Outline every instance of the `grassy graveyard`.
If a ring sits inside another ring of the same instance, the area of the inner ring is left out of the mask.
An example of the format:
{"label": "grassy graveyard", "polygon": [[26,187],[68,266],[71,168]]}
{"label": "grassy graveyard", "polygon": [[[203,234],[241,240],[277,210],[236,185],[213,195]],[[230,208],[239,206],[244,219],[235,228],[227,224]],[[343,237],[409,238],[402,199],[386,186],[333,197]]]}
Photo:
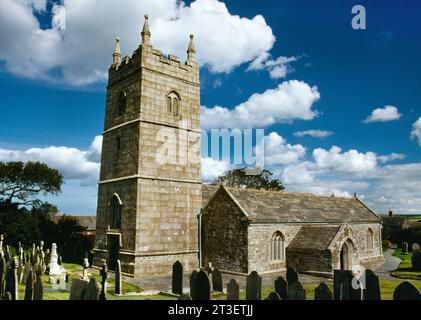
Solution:
{"label": "grassy graveyard", "polygon": [[397,257],[402,260],[397,270],[393,271],[392,275],[400,278],[417,280],[421,280],[421,272],[419,271],[414,271],[412,268],[412,260],[411,262],[412,255],[412,251],[407,254],[402,253],[401,249],[397,249],[393,254],[393,256]]}

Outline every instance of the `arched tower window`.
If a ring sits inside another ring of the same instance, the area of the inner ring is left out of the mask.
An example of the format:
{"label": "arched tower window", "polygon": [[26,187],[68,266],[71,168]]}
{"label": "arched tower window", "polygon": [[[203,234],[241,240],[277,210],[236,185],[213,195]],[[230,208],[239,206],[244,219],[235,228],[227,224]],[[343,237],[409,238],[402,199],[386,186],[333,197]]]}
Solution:
{"label": "arched tower window", "polygon": [[179,95],[175,92],[170,92],[167,96],[167,113],[172,115],[177,116],[180,114],[180,100]]}
{"label": "arched tower window", "polygon": [[277,231],[273,235],[271,239],[270,246],[270,260],[273,261],[284,261],[285,259],[285,239],[281,232]]}
{"label": "arched tower window", "polygon": [[121,115],[125,112],[126,108],[127,98],[127,94],[123,91],[124,92],[120,92],[119,96],[118,109],[118,114]]}
{"label": "arched tower window", "polygon": [[111,225],[112,229],[120,229],[121,227],[121,219],[122,203],[120,198],[118,194],[114,194],[111,198],[109,205],[109,206],[111,210],[111,218],[112,216]]}
{"label": "arched tower window", "polygon": [[370,227],[367,231],[367,242],[366,246],[368,250],[373,250],[374,248],[374,243],[373,232],[371,228]]}

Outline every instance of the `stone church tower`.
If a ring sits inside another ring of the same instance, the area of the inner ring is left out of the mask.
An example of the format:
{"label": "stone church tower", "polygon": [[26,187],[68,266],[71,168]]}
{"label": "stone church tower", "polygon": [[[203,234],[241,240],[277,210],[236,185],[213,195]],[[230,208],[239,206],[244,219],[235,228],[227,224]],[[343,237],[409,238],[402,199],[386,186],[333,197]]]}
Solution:
{"label": "stone church tower", "polygon": [[197,215],[201,206],[200,137],[200,95],[199,66],[196,60],[192,34],[187,52],[188,59],[184,64],[174,55],[165,56],[150,44],[151,34],[146,15],[141,44],[131,57],[121,58],[119,39],[117,39],[108,81],[97,211],[97,226],[94,265],[100,266],[105,258],[111,271],[116,267],[116,261],[120,260],[123,273],[135,277],[171,274],[172,264],[179,260],[186,270],[198,268],[198,228]]}

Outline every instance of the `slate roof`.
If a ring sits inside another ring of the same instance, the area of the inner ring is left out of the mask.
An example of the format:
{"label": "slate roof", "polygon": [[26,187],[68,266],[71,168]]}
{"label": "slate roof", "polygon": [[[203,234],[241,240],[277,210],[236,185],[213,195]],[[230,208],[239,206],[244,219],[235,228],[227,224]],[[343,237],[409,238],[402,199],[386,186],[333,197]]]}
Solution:
{"label": "slate roof", "polygon": [[[333,196],[319,196],[303,193],[294,193],[238,188],[232,188],[222,187],[245,212],[246,215],[249,215],[253,222],[266,223],[333,223],[360,222],[369,222],[380,223],[381,219],[359,199],[355,197],[351,198],[346,198]],[[219,187],[214,186],[203,185],[202,190],[202,203],[204,208]]]}
{"label": "slate roof", "polygon": [[321,226],[313,225],[309,226],[304,224],[294,238],[290,243],[287,249],[305,249],[322,250],[326,250],[333,239],[338,232],[340,228],[339,226],[327,226],[325,225]]}

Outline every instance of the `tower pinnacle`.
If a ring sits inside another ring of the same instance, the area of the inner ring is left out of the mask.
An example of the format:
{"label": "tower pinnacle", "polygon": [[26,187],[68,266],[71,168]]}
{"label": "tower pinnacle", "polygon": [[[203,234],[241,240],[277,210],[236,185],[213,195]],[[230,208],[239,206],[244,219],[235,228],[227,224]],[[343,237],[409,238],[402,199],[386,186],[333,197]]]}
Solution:
{"label": "tower pinnacle", "polygon": [[143,29],[141,33],[142,39],[142,44],[149,44],[149,39],[150,41],[151,34],[149,26],[148,18],[149,18],[147,14],[143,17],[145,18]]}
{"label": "tower pinnacle", "polygon": [[115,66],[120,65],[121,63],[121,53],[120,42],[120,38],[118,37],[117,36],[116,41],[115,50],[113,54],[113,61],[112,65]]}
{"label": "tower pinnacle", "polygon": [[188,57],[188,61],[190,61],[194,62],[195,60],[195,55],[196,51],[194,43],[194,36],[192,33],[190,36],[190,41],[187,52]]}

